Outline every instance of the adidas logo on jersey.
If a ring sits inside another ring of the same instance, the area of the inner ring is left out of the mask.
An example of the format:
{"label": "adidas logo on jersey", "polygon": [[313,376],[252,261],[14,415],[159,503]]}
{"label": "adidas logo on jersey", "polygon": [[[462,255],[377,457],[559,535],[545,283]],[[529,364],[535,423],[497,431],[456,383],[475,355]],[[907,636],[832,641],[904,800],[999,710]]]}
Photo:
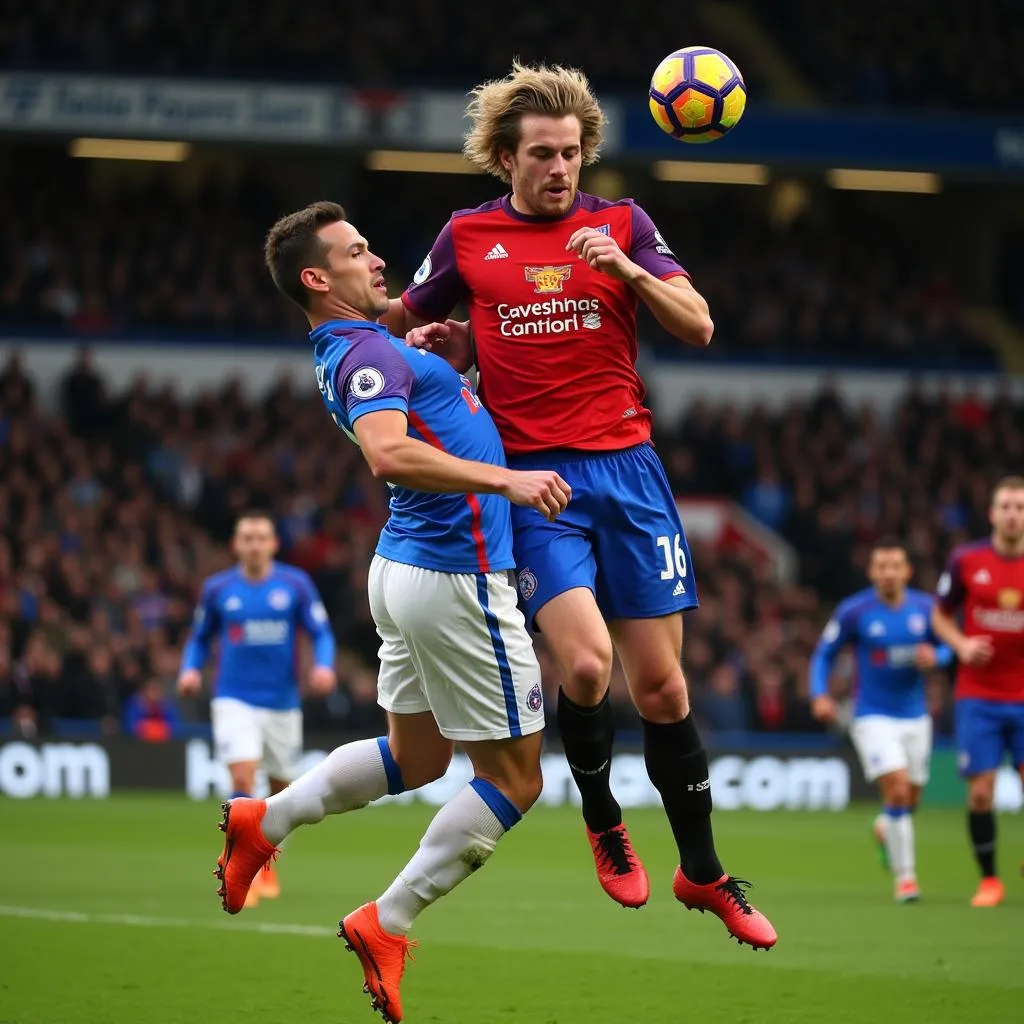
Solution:
{"label": "adidas logo on jersey", "polygon": [[973,575],[972,582],[982,585],[988,585],[992,583],[990,572],[986,569],[982,568]]}
{"label": "adidas logo on jersey", "polygon": [[501,244],[502,243],[496,243],[484,257],[485,261],[488,260],[502,259],[509,258],[509,254]]}
{"label": "adidas logo on jersey", "polygon": [[680,579],[677,583],[672,593],[672,596],[677,597],[685,594],[686,590],[684,584]]}

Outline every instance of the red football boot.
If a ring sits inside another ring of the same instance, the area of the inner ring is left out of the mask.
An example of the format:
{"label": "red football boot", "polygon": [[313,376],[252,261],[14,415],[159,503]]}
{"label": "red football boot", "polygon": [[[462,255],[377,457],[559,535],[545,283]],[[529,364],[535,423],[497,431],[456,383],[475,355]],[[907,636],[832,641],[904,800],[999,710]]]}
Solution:
{"label": "red football boot", "polygon": [[709,910],[721,919],[729,932],[740,943],[746,943],[754,948],[770,949],[777,942],[777,933],[767,918],[747,901],[744,890],[750,887],[751,883],[725,874],[717,881],[704,885],[696,885],[688,880],[680,867],[676,870],[673,882],[674,896],[689,909]]}
{"label": "red football boot", "polygon": [[611,829],[596,834],[587,829],[587,834],[592,847],[599,881],[603,889],[613,900],[628,908],[639,908],[647,903],[650,891],[648,875],[632,847],[625,825],[621,824]]}

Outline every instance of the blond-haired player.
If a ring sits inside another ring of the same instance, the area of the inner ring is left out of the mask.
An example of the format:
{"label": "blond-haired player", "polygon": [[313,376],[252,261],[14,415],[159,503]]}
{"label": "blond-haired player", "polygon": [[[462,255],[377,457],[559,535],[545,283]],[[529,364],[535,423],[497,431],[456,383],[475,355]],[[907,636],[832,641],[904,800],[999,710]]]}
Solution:
{"label": "blond-haired player", "polygon": [[[735,937],[758,948],[775,944],[775,929],[745,898],[746,884],[723,871],[713,842],[708,761],[690,710],[680,659],[684,610],[697,607],[697,591],[686,538],[663,467],[651,444],[651,417],[637,369],[636,307],[642,301],[666,331],[690,345],[706,346],[714,330],[707,306],[648,215],[630,199],[611,202],[578,191],[581,167],[597,160],[605,118],[584,74],[576,69],[514,64],[509,76],[473,89],[465,151],[469,160],[511,186],[508,194],[475,209],[456,211],[443,229],[401,300],[392,300],[385,322],[417,347],[435,348],[463,372],[477,365],[480,397],[498,427],[511,467],[552,467],[573,487],[574,501],[556,523],[512,512],[519,590],[530,620],[542,632],[561,673],[558,722],[565,753],[582,798],[583,813],[600,883],[612,899],[633,908],[648,901],[649,879],[630,841],[609,782],[614,733],[608,690],[614,650],[618,652],[642,721],[647,769],[662,798],[680,853],[672,889],[682,903],[716,913]],[[461,299],[469,303],[469,324],[445,319]]]}

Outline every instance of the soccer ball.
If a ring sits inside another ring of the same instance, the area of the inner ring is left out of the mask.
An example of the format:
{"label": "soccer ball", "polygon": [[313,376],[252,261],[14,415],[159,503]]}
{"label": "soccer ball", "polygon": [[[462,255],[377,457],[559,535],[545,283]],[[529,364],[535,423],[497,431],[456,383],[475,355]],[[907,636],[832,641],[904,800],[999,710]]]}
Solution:
{"label": "soccer ball", "polygon": [[652,76],[649,93],[649,107],[655,121],[661,129],[676,139],[691,143],[706,143],[720,138],[740,121],[746,105],[746,87],[738,68],[724,53],[707,46],[691,46],[674,52],[662,60]]}

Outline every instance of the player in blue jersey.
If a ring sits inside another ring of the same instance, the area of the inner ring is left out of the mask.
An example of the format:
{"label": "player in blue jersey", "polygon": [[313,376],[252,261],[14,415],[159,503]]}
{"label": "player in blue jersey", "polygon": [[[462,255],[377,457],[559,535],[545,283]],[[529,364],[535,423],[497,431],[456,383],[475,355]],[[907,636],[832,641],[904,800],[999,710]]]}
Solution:
{"label": "player in blue jersey", "polygon": [[[252,795],[257,768],[265,769],[272,794],[281,791],[297,774],[302,751],[302,722],[297,664],[297,642],[304,631],[313,641],[314,661],[308,680],[311,692],[322,696],[335,688],[335,642],[323,604],[311,579],[303,570],[274,561],[278,545],[273,519],[267,513],[252,511],[239,516],[231,542],[238,566],[212,576],[204,583],[195,613],[194,627],[184,649],[177,689],[183,695],[198,694],[213,639],[219,640],[219,655],[210,708],[216,756],[230,771],[233,797]],[[280,890],[276,873],[269,864],[247,896],[249,907],[262,898],[275,898]]]}
{"label": "player in blue jersey", "polygon": [[811,661],[811,692],[813,713],[820,721],[835,722],[838,709],[828,690],[829,675],[836,656],[843,648],[850,647],[856,652],[857,686],[851,735],[868,781],[877,781],[885,810],[875,821],[875,832],[895,879],[895,898],[901,902],[915,901],[921,896],[916,877],[913,815],[928,777],[932,742],[932,723],[926,707],[924,671],[952,664],[953,650],[937,642],[931,628],[932,596],[907,587],[913,572],[903,544],[888,538],[878,542],[871,553],[868,574],[873,587],[856,593],[839,605],[823,633]]}
{"label": "player in blue jersey", "polygon": [[278,221],[267,238],[266,260],[277,287],[301,307],[310,321],[316,375],[322,398],[337,425],[358,443],[375,476],[391,485],[390,515],[370,566],[370,606],[382,641],[378,698],[388,717],[388,736],[343,745],[283,792],[264,801],[230,800],[225,806],[226,845],[218,863],[224,909],[233,913],[241,909],[250,881],[292,829],[438,779],[447,769],[457,740],[472,761],[475,777],[438,812],[411,860],[384,894],[343,918],[340,934],[361,961],[366,989],[386,1021],[401,1021],[400,983],[409,946],[406,936],[415,916],[486,863],[498,841],[534,803],[541,790],[540,755],[544,718],[540,671],[510,577],[513,568],[510,501],[554,520],[571,499],[568,485],[551,471],[518,472],[507,469],[498,432],[469,381],[437,356],[408,347],[375,321],[389,307],[382,263],[336,203],[318,203]]}

